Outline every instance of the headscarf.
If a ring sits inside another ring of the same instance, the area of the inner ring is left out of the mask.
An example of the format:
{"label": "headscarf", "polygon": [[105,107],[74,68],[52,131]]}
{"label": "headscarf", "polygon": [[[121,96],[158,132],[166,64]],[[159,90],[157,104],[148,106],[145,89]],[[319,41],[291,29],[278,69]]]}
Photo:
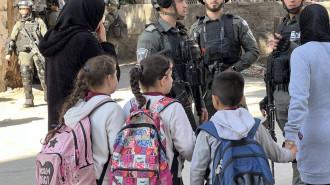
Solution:
{"label": "headscarf", "polygon": [[321,5],[317,4],[312,4],[305,7],[300,16],[300,21],[299,21],[301,33],[301,44],[304,44],[310,41],[326,42],[330,42],[330,33],[329,20],[329,16],[327,11],[326,8]]}
{"label": "headscarf", "polygon": [[105,5],[104,0],[69,0],[65,5],[61,11],[55,25],[54,30],[61,30],[74,26],[81,26],[86,28],[93,32],[97,27],[101,19],[102,19],[105,8]]}

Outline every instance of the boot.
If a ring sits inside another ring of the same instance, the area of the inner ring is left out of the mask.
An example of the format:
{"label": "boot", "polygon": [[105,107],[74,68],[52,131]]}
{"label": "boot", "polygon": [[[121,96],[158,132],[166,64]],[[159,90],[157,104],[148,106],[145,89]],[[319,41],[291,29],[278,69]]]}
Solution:
{"label": "boot", "polygon": [[26,101],[23,105],[24,108],[33,107],[34,105],[33,99],[34,99],[32,92],[32,71],[28,65],[22,65],[21,68],[21,73],[22,79]]}
{"label": "boot", "polygon": [[35,107],[34,106],[34,104],[33,99],[26,99],[25,103],[23,104],[23,108]]}

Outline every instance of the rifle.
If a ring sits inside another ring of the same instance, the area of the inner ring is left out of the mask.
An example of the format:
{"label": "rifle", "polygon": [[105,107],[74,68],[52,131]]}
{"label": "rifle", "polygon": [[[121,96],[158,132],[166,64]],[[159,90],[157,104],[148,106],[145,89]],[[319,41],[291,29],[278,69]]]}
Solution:
{"label": "rifle", "polygon": [[[170,93],[172,96],[171,92],[173,92],[175,96],[174,96],[180,103],[183,107],[188,118],[191,126],[194,132],[197,128],[197,125],[195,119],[194,120],[194,115],[192,111],[191,105],[189,101],[189,95],[187,91],[187,87],[191,93],[192,92],[193,92],[191,87],[189,83],[182,80],[180,78],[174,65],[172,69],[173,75],[173,84],[172,89]],[[162,54],[167,55],[165,54],[171,52],[171,49],[164,49],[154,54]]]}
{"label": "rifle", "polygon": [[[274,90],[273,87],[274,84],[272,76],[273,58],[277,57],[276,56],[276,52],[275,54],[274,52],[270,54],[267,59],[267,68],[265,82],[266,80],[266,89],[268,98],[267,101],[267,110],[266,108],[267,116],[267,124],[268,122],[267,128],[272,138],[276,143],[277,141],[276,135],[274,130],[275,128],[275,109],[273,93]],[[272,172],[273,178],[275,174],[274,169],[274,163],[272,160],[271,164]]]}
{"label": "rifle", "polygon": [[34,32],[32,32],[32,36],[28,33],[24,27],[22,27],[23,33],[28,37],[30,41],[30,45],[31,51],[29,55],[30,59],[31,58],[35,55],[40,59],[36,61],[37,66],[38,64],[39,69],[45,70],[45,59],[44,57],[40,52],[37,45],[39,44],[39,39],[38,35]]}

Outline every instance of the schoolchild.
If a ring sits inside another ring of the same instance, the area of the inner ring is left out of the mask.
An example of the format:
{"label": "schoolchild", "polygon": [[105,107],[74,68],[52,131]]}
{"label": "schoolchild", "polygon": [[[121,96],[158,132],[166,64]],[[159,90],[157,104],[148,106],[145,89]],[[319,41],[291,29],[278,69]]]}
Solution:
{"label": "schoolchild", "polygon": [[[164,56],[160,55],[153,55],[143,59],[136,67],[132,68],[130,72],[130,83],[132,91],[140,107],[146,106],[146,108],[150,108],[159,100],[171,91],[173,81],[172,76],[172,61]],[[182,106],[179,102],[174,102],[166,107],[160,114],[165,127],[166,147],[166,151],[167,161],[171,170],[173,166],[173,161],[178,162],[178,171],[172,173],[177,173],[177,177],[182,184],[181,172],[184,160],[191,161],[194,145],[194,135],[187,116]],[[130,116],[131,105],[130,101],[125,104],[123,109],[125,120]],[[179,156],[177,158],[178,160],[174,159],[174,149],[178,152]]]}
{"label": "schoolchild", "polygon": [[[60,111],[60,116],[59,121],[60,125],[64,124],[72,128],[74,128],[81,119],[89,115],[91,124],[92,146],[95,177],[98,180],[105,165],[109,158],[109,148],[112,154],[113,148],[114,139],[124,123],[124,120],[122,108],[115,102],[109,102],[104,104],[91,113],[98,104],[106,100],[113,101],[110,94],[114,93],[118,85],[118,82],[116,74],[116,59],[108,55],[101,55],[89,59],[83,68],[79,71],[75,82],[73,91],[63,105]],[[103,184],[109,184],[110,176],[109,178],[109,173],[105,173]],[[46,143],[48,138],[52,138],[53,133],[49,131],[48,137],[46,137]],[[107,171],[109,171],[109,164]]]}
{"label": "schoolchild", "polygon": [[[222,72],[214,78],[212,89],[212,101],[214,106],[217,111],[210,119],[214,124],[220,138],[231,140],[239,140],[246,137],[249,132],[255,124],[255,120],[252,116],[245,108],[236,108],[244,99],[244,80],[241,74],[237,72]],[[201,130],[197,137],[196,146],[194,152],[190,170],[190,181],[191,185],[204,185],[204,178],[208,171],[213,169],[213,160],[215,156],[215,149],[220,145],[220,141],[203,130]],[[293,160],[297,151],[295,145],[291,151],[281,147],[274,142],[267,130],[263,126],[259,126],[254,138],[263,148],[269,159],[276,162],[289,162]],[[208,174],[207,179],[208,184],[212,184],[212,173]]]}

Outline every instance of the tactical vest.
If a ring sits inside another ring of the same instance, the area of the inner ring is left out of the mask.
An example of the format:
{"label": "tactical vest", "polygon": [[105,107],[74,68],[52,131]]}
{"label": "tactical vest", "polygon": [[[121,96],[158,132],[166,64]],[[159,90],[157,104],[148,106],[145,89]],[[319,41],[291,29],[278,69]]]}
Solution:
{"label": "tactical vest", "polygon": [[224,14],[221,18],[221,22],[217,19],[213,21],[209,21],[203,24],[204,16],[200,18],[198,24],[202,29],[199,37],[200,43],[204,56],[205,63],[209,65],[215,61],[220,61],[227,65],[231,65],[235,63],[240,59],[241,53],[241,47],[239,41],[236,41],[233,26],[233,14]]}
{"label": "tactical vest", "polygon": [[185,79],[185,64],[183,59],[182,58],[180,46],[180,42],[185,40],[186,36],[187,35],[180,35],[179,30],[176,30],[172,29],[167,32],[166,32],[159,22],[155,22],[157,23],[151,23],[151,25],[153,25],[162,36],[162,45],[163,49],[167,49],[169,48],[165,48],[165,42],[164,40],[166,35],[171,47],[171,53],[170,55],[174,63],[175,67],[180,79],[183,80]]}
{"label": "tactical vest", "polygon": [[[26,21],[24,24],[20,21],[19,23],[18,34],[17,39],[15,44],[18,52],[23,51],[27,52],[31,51],[30,42],[30,38],[28,37],[34,38],[33,34],[31,33],[35,32],[38,38],[36,38],[40,41],[42,38],[41,34],[38,28],[39,26],[37,19],[30,21]],[[29,35],[29,36],[25,33],[23,29],[23,25],[26,31]]]}
{"label": "tactical vest", "polygon": [[[273,58],[271,67],[272,73],[271,71],[273,82],[275,85],[280,84],[288,84],[290,80],[290,56],[291,55],[286,52],[273,52],[271,57]],[[288,38],[292,41],[299,45],[301,44],[300,39],[300,30],[299,23],[288,25],[287,26],[287,21],[284,21],[279,27],[276,33],[280,33],[283,37]],[[282,89],[286,91],[287,88]]]}

